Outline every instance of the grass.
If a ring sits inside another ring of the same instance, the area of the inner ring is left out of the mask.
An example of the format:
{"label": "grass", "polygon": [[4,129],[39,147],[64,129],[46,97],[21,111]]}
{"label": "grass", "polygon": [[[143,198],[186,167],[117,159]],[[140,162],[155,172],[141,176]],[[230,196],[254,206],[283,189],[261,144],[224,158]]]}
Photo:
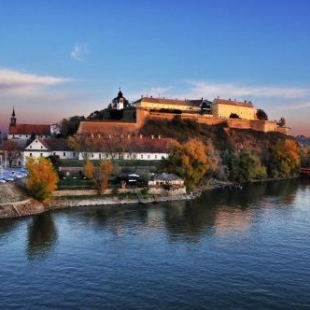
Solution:
{"label": "grass", "polygon": [[64,179],[61,179],[58,183],[58,189],[92,189],[94,188],[94,184],[93,180],[81,179],[76,178],[68,177]]}

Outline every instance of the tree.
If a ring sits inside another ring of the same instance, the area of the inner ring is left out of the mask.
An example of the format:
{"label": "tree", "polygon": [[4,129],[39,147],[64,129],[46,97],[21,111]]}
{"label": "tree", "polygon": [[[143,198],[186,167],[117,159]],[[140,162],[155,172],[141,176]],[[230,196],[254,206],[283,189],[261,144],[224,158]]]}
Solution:
{"label": "tree", "polygon": [[98,139],[99,139],[98,135],[81,134],[79,135],[69,136],[67,141],[70,148],[80,153],[85,161],[90,157],[91,152],[95,151],[98,147]]}
{"label": "tree", "polygon": [[58,175],[51,162],[49,159],[40,156],[37,160],[32,157],[28,157],[26,163],[26,167],[28,171],[27,185],[26,183],[27,188],[32,195],[39,200],[45,203],[51,199],[52,192],[56,189],[58,180]]}
{"label": "tree", "polygon": [[51,162],[53,166],[55,169],[56,171],[62,164],[62,162],[59,155],[51,155],[47,157]]}
{"label": "tree", "polygon": [[289,139],[283,140],[278,140],[276,144],[271,148],[270,153],[270,166],[269,164],[270,175],[275,178],[285,178],[296,175],[299,171],[300,165],[300,159],[298,147],[294,141]]}
{"label": "tree", "polygon": [[260,158],[256,155],[246,150],[241,152],[239,156],[240,160],[239,161],[239,173],[237,179],[237,181],[242,182],[247,182],[259,179],[263,179],[267,177],[267,172],[266,167],[261,164]]}
{"label": "tree", "polygon": [[79,125],[81,121],[85,120],[85,117],[83,116],[74,116],[67,119],[63,119],[61,122],[61,129],[60,131],[62,136],[65,137],[71,136],[75,134],[77,132]]}
{"label": "tree", "polygon": [[277,123],[278,126],[283,127],[286,125],[286,121],[284,117],[281,117],[279,121]]}
{"label": "tree", "polygon": [[259,120],[268,120],[268,117],[264,110],[260,109],[257,109],[256,115]]}
{"label": "tree", "polygon": [[110,160],[101,160],[99,168],[97,171],[96,182],[97,180],[97,187],[100,194],[104,193],[105,189],[107,189],[108,185],[108,180],[109,176],[113,171],[113,166]]}
{"label": "tree", "polygon": [[94,173],[95,169],[93,163],[89,160],[88,159],[85,161],[84,168],[84,174],[87,179],[93,179],[94,177]]}
{"label": "tree", "polygon": [[301,167],[309,167],[310,165],[310,148],[306,146],[304,146],[300,147],[300,149],[299,154],[300,152]]}
{"label": "tree", "polygon": [[231,181],[243,182],[247,182],[259,179],[267,178],[267,171],[265,166],[261,162],[260,158],[255,154],[247,150],[244,150],[237,154],[231,151],[225,151],[223,158],[223,163],[226,168],[227,179]]}
{"label": "tree", "polygon": [[164,171],[177,174],[184,179],[188,190],[194,189],[204,175],[208,171],[215,171],[217,167],[217,159],[211,156],[207,156],[207,152],[212,153],[213,146],[211,144],[205,145],[199,140],[195,138],[191,139],[183,145],[177,142],[176,142],[171,145],[168,158],[162,160],[159,166]]}
{"label": "tree", "polygon": [[9,167],[12,167],[14,161],[18,159],[20,159],[23,148],[16,142],[11,140],[7,140],[2,143],[1,147],[5,152],[5,156],[9,163]]}

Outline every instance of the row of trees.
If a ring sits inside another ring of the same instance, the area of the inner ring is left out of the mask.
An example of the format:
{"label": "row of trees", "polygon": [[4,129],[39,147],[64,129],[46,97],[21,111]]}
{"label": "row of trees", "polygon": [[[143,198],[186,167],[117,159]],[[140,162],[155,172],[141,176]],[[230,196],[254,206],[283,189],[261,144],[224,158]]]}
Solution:
{"label": "row of trees", "polygon": [[95,167],[93,163],[93,162],[88,159],[85,161],[84,168],[84,173],[86,178],[93,180],[97,189],[100,194],[103,194],[104,192],[108,187],[108,181],[109,177],[113,171],[113,166],[110,160],[106,160],[106,159],[100,161],[99,167]]}
{"label": "row of trees", "polygon": [[194,189],[204,175],[209,172],[210,173],[214,172],[217,168],[218,162],[218,157],[211,141],[207,144],[203,144],[200,140],[194,138],[183,144],[176,142],[171,145],[168,158],[162,159],[159,165],[159,169],[170,173],[174,173],[178,175],[183,178],[186,182],[187,189],[190,190]]}
{"label": "row of trees", "polygon": [[[158,170],[176,174],[184,179],[188,190],[193,190],[205,176],[213,176],[220,179],[229,181],[244,182],[269,178],[286,178],[297,175],[299,172],[301,158],[309,157],[309,153],[304,152],[301,157],[300,150],[295,142],[290,139],[279,140],[267,150],[259,156],[251,151],[243,149],[237,152],[230,149],[225,150],[221,157],[210,138],[207,142],[203,142],[197,138],[193,138],[184,143],[175,142],[170,146],[168,158],[161,160],[158,166]],[[29,172],[27,187],[34,197],[45,202],[50,199],[52,191],[56,188],[58,180],[58,175],[50,160],[42,157],[35,159],[31,157],[27,159],[27,168]],[[84,167],[84,176],[92,180],[101,195],[108,186],[108,180],[110,175],[113,171],[113,163],[109,160],[101,160],[97,168],[86,156]]]}
{"label": "row of trees", "polygon": [[[27,157],[26,167],[28,171],[28,175],[26,187],[31,195],[44,203],[46,203],[50,201],[53,191],[57,188],[57,184],[59,180],[58,174],[49,158],[41,157],[37,158]],[[94,181],[94,184],[100,194],[102,194],[108,186],[108,179],[110,175],[113,171],[113,167],[112,163],[108,160],[101,160],[99,166],[95,167],[93,163],[89,160],[86,160],[84,166],[84,174],[86,178]]]}
{"label": "row of trees", "polygon": [[292,140],[288,139],[280,140],[267,151],[262,158],[248,150],[242,150],[238,153],[231,150],[226,150],[221,158],[215,150],[210,140],[206,145],[197,139],[191,139],[184,144],[176,143],[171,146],[169,157],[161,161],[159,168],[168,172],[173,172],[185,179],[187,187],[190,190],[194,188],[205,175],[211,174],[220,179],[229,181],[246,182],[271,178],[286,178],[295,176],[299,173],[300,163],[300,151],[296,143]]}

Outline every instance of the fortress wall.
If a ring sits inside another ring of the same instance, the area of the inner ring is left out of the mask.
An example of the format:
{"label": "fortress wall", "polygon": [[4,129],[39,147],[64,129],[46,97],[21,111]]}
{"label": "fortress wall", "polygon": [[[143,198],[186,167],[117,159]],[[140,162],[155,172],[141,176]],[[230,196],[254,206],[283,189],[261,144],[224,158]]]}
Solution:
{"label": "fortress wall", "polygon": [[231,119],[227,119],[227,123],[228,127],[232,128],[241,129],[251,129],[251,121],[249,120],[239,119],[235,119],[229,118]]}
{"label": "fortress wall", "polygon": [[[217,125],[227,123],[228,128],[247,129],[251,129],[264,132],[277,131],[283,133],[288,134],[289,128],[285,127],[281,128],[277,126],[276,122],[272,121],[256,120],[239,119],[229,118],[224,118],[214,117],[213,115],[205,114],[201,115],[197,114],[183,113],[179,115],[183,120],[187,119],[201,124],[212,125]],[[120,121],[108,121],[100,122],[100,126],[98,123],[98,127],[100,127],[100,132],[113,133],[118,133],[122,132],[123,134],[130,133],[136,133],[145,124],[147,120],[163,120],[172,121],[176,114],[169,113],[165,113],[151,112],[145,109],[137,108],[135,118],[137,122],[128,122],[128,123]],[[134,114],[133,115],[131,110],[127,112],[132,114],[127,116],[133,118]],[[95,123],[92,124],[95,126]]]}
{"label": "fortress wall", "polygon": [[[231,128],[242,129],[251,129],[264,132],[277,131],[283,133],[288,134],[288,128],[278,128],[276,122],[272,121],[258,120],[236,119],[232,118],[223,118],[213,117],[213,115],[203,114],[205,115],[189,114],[183,113],[179,115],[183,119],[188,119],[194,121],[198,123],[209,125],[217,125],[227,123],[227,126]],[[144,111],[141,113],[141,117],[144,118],[144,121],[140,121],[141,126],[138,128],[142,127],[146,120],[146,119],[161,120],[166,120],[170,121],[176,116],[175,114],[161,113]]]}

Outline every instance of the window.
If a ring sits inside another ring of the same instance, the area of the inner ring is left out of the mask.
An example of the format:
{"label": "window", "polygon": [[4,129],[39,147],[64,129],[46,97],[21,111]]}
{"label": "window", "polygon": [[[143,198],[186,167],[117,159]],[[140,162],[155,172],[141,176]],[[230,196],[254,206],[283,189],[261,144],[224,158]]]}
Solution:
{"label": "window", "polygon": [[56,152],[53,152],[53,156],[56,156]]}
{"label": "window", "polygon": [[30,153],[29,156],[32,157],[32,153]]}
{"label": "window", "polygon": [[143,159],[143,155],[140,155],[140,158]]}
{"label": "window", "polygon": [[66,153],[64,152],[63,151],[63,156],[66,157]]}
{"label": "window", "polygon": [[155,155],[155,159],[157,159],[157,155]]}
{"label": "window", "polygon": [[150,155],[148,155],[148,159],[150,159]]}
{"label": "window", "polygon": [[42,155],[44,154],[40,153],[40,157],[44,156]]}

